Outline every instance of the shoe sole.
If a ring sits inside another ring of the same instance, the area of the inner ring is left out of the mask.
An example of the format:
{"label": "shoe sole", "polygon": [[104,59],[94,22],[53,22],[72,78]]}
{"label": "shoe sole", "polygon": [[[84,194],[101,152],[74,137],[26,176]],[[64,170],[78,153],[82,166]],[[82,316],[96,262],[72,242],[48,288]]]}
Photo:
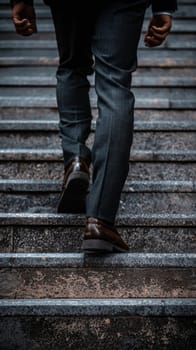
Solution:
{"label": "shoe sole", "polygon": [[89,175],[83,172],[78,172],[73,174],[72,174],[68,177],[67,184],[66,188],[64,188],[60,196],[59,201],[57,208],[57,212],[60,213],[85,213],[86,209],[86,196],[88,191],[89,183]]}
{"label": "shoe sole", "polygon": [[85,240],[83,241],[81,249],[87,252],[111,252],[126,252],[129,250],[124,249],[113,243],[98,239],[88,239],[90,240]]}

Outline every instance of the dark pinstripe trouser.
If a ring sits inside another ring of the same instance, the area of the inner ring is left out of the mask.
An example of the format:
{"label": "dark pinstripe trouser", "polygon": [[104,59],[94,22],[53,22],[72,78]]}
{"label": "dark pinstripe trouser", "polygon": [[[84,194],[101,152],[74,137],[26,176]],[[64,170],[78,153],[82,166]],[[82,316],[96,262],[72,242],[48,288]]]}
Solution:
{"label": "dark pinstripe trouser", "polygon": [[[137,51],[147,0],[109,0],[103,1],[93,2],[91,8],[83,3],[79,5],[73,2],[73,6],[67,6],[62,2],[51,7],[55,28],[60,60],[57,72],[57,102],[60,118],[59,124],[65,163],[65,167],[75,154],[86,160],[89,165],[92,161],[93,174],[92,183],[87,199],[87,205],[86,216],[93,216],[113,224],[119,207],[121,194],[129,169],[129,159],[133,136],[134,95],[131,90],[131,74],[137,67]],[[95,72],[95,95],[98,108],[98,116],[92,148],[87,146],[87,141],[91,128],[91,106],[89,95],[90,89],[88,75]]]}

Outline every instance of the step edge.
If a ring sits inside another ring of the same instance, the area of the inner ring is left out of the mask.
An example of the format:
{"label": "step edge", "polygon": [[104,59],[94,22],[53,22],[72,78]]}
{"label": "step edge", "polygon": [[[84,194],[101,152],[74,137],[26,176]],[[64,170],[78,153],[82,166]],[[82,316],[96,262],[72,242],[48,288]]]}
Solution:
{"label": "step edge", "polygon": [[147,299],[71,299],[67,300],[63,299],[47,299],[41,300],[37,299],[31,300],[20,299],[16,300],[0,300],[0,316],[40,316],[42,315],[55,316],[117,316],[121,317],[126,316],[168,316],[179,317],[177,316],[191,317],[196,316],[196,299],[168,299],[152,299]]}
{"label": "step edge", "polygon": [[[41,225],[46,226],[50,225],[55,226],[74,226],[72,227],[84,226],[85,222],[85,216],[83,215],[65,214],[41,213],[30,213],[26,212],[16,213],[6,213],[0,212],[0,225],[4,226],[19,225],[25,226],[27,225],[32,226],[36,226]],[[154,227],[154,226],[159,227],[179,227],[184,226],[189,227],[196,226],[196,214],[183,214],[152,214],[148,215],[144,214],[138,215],[132,215],[130,214],[117,216],[116,221],[116,226],[119,227],[139,226],[143,227],[147,226]]]}
{"label": "step edge", "polygon": [[[148,180],[135,181],[127,180],[124,186],[123,191],[124,193],[143,192],[164,192],[191,193],[196,192],[196,181],[182,180],[181,181],[163,180],[156,181]],[[20,179],[0,179],[0,192],[9,193],[18,193],[22,192],[39,193],[37,192],[43,193],[60,192],[62,188],[62,180],[48,180]]]}
{"label": "step edge", "polygon": [[[30,132],[28,131],[35,132],[39,131],[50,132],[59,132],[59,122],[55,120],[31,120],[27,121],[22,119],[11,120],[11,119],[7,120],[0,120],[0,132]],[[196,121],[192,120],[176,121],[158,121],[160,120],[154,121],[138,121],[140,120],[134,122],[134,127],[135,131],[156,131],[163,132],[167,131],[171,132],[174,131],[187,132],[196,130]],[[92,120],[91,127],[91,132],[94,132],[96,128],[96,120]],[[12,128],[12,130],[9,129]]]}
{"label": "step edge", "polygon": [[82,253],[0,253],[0,268],[50,268],[52,267],[59,268],[122,268],[174,268],[180,269],[181,268],[196,268],[196,254],[192,253],[122,253],[102,254],[88,253],[90,254]]}

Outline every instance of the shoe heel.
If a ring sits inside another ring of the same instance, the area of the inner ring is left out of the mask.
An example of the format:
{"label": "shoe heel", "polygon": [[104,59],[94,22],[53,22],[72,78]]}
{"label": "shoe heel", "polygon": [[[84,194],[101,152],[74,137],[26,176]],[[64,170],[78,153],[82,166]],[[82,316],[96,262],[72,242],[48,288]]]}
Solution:
{"label": "shoe heel", "polygon": [[87,191],[89,184],[89,178],[88,174],[87,174],[83,172],[78,172],[76,173],[70,174],[67,181],[67,188],[69,188],[70,187],[72,191],[76,191],[83,192]]}
{"label": "shoe heel", "polygon": [[95,239],[91,239],[89,240],[85,240],[83,241],[81,249],[85,251],[97,252],[101,251],[108,252],[112,252],[114,248],[112,243],[102,240]]}

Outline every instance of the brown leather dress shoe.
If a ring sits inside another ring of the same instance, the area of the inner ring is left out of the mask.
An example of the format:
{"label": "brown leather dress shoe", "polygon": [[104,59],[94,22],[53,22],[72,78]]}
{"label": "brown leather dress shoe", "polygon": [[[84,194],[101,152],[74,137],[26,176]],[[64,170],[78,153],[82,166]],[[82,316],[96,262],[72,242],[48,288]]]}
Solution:
{"label": "brown leather dress shoe", "polygon": [[87,218],[86,229],[85,228],[84,238],[82,246],[83,251],[96,252],[125,252],[129,251],[129,248],[127,244],[122,239],[117,231],[114,226],[111,226],[96,218],[90,217],[91,218]]}
{"label": "brown leather dress shoe", "polygon": [[62,190],[59,200],[57,210],[58,213],[84,213],[86,209],[86,197],[89,185],[89,180],[90,176],[88,167],[84,160],[80,159],[79,157],[75,157],[71,163],[70,163],[65,171],[63,183]]}

